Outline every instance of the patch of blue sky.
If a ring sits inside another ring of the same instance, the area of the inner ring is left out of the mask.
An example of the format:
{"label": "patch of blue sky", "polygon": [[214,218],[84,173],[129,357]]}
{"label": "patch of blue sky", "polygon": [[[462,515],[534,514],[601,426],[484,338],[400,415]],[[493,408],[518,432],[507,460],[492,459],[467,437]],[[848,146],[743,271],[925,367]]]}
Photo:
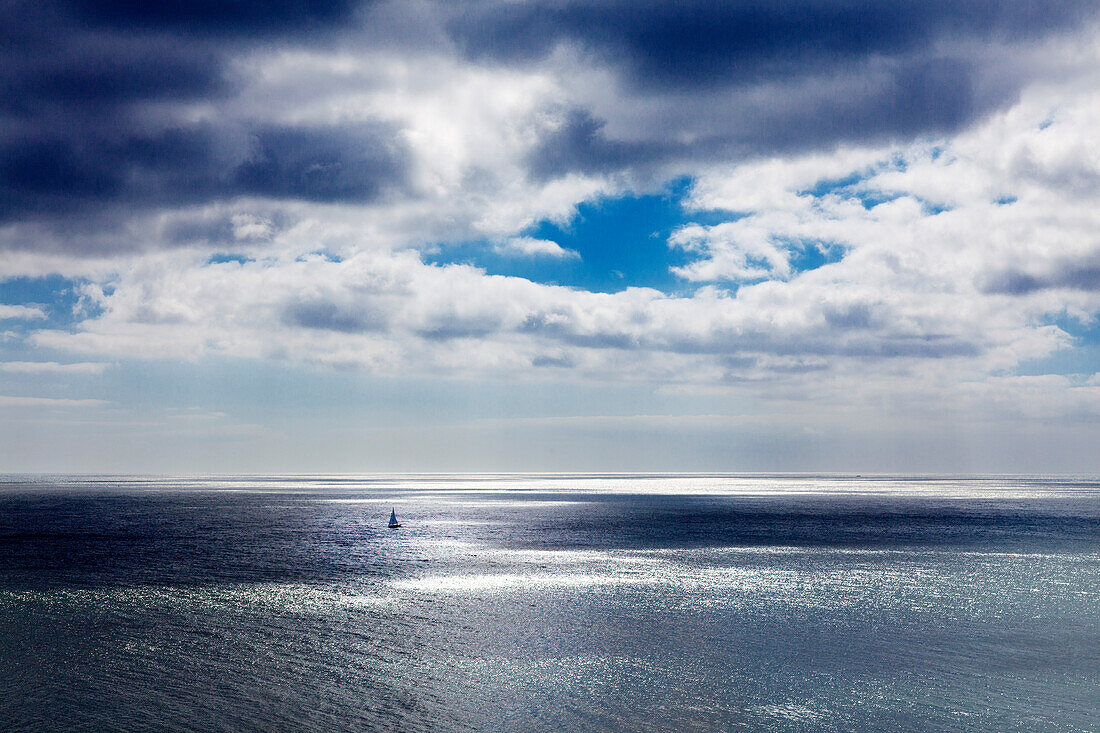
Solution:
{"label": "patch of blue sky", "polygon": [[[799,195],[823,196],[833,193],[856,190],[862,184],[878,174],[889,171],[904,172],[909,168],[909,161],[902,153],[896,153],[886,158],[838,177],[820,179],[811,186],[799,191]],[[931,153],[933,160],[940,156],[943,152],[943,148],[932,148]]]}
{"label": "patch of blue sky", "polygon": [[[214,265],[230,263],[236,263],[242,265],[257,261],[257,258],[246,254],[229,252],[222,252],[211,255],[206,262],[207,265]],[[311,258],[320,258],[330,262],[337,263],[342,262],[344,258],[325,250],[321,249],[295,258],[299,262],[303,262]]]}
{"label": "patch of blue sky", "polygon": [[46,315],[46,319],[37,319],[27,322],[35,328],[68,328],[87,314],[77,316],[76,307],[80,297],[78,291],[82,281],[65,278],[57,275],[42,277],[17,277],[0,282],[0,304],[11,305],[20,305],[40,308]]}
{"label": "patch of blue sky", "polygon": [[1021,376],[1058,375],[1081,375],[1086,377],[1094,375],[1100,372],[1100,344],[1086,344],[1058,351],[1044,358],[1024,361],[1016,368],[1015,373]]}
{"label": "patch of blue sky", "polygon": [[[45,277],[19,277],[0,282],[0,304],[26,306],[41,311],[46,317],[25,319],[16,318],[0,320],[0,361],[26,361],[30,362],[51,361],[66,363],[73,361],[73,355],[64,351],[42,347],[26,338],[38,329],[71,330],[84,318],[97,315],[97,311],[77,308],[80,298],[78,290],[83,281],[53,275]],[[52,378],[38,374],[21,376],[7,372],[0,381],[9,391],[14,384]],[[66,374],[65,379],[85,378],[80,375]],[[22,392],[31,393],[30,387]]]}
{"label": "patch of blue sky", "polygon": [[[865,210],[870,210],[882,204],[897,200],[912,195],[893,191],[885,191],[864,186],[865,176],[851,176],[843,179],[836,179],[828,181],[820,181],[812,187],[798,191],[798,195],[818,197],[833,196],[858,200]],[[951,210],[953,208],[942,203],[918,198],[924,216],[934,216]],[[1014,199],[997,203],[1013,203]]]}
{"label": "patch of blue sky", "polygon": [[1020,364],[1015,372],[1021,375],[1030,376],[1046,374],[1075,375],[1090,376],[1100,372],[1100,319],[1086,323],[1066,315],[1053,320],[1050,325],[1056,325],[1072,337],[1074,345],[1070,348],[1063,349],[1041,359],[1029,360]]}
{"label": "patch of blue sky", "polygon": [[852,192],[852,196],[860,201],[865,210],[869,210],[879,205],[893,201],[903,197],[903,194],[893,193],[888,193],[880,191],[857,190]]}
{"label": "patch of blue sky", "polygon": [[851,195],[855,186],[866,180],[871,174],[870,170],[853,172],[840,178],[830,178],[820,179],[812,185],[797,192],[799,196],[811,196],[818,198],[833,194],[842,195]]}
{"label": "patch of blue sky", "polygon": [[332,263],[339,263],[344,261],[344,257],[333,253],[323,249],[319,249],[312,252],[308,255],[299,256],[296,261],[303,262],[310,258],[319,258]]}
{"label": "patch of blue sky", "polygon": [[816,240],[810,241],[804,240],[798,243],[791,243],[791,251],[790,262],[792,275],[817,269],[826,265],[835,263],[842,260],[847,250],[840,244],[823,240]]}
{"label": "patch of blue sky", "polygon": [[650,287],[672,294],[693,292],[697,286],[676,276],[670,268],[688,264],[695,255],[668,246],[668,239],[674,230],[689,223],[714,224],[732,219],[729,213],[686,211],[684,202],[691,185],[690,179],[677,179],[659,193],[599,199],[581,204],[572,220],[564,225],[547,220],[536,224],[520,234],[529,237],[553,241],[563,248],[577,253],[580,258],[514,254],[495,251],[492,241],[474,241],[440,243],[437,248],[424,254],[425,261],[431,264],[471,264],[485,269],[488,273],[521,277],[540,283],[565,285],[600,292],[619,292],[628,287]]}
{"label": "patch of blue sky", "polygon": [[215,253],[207,261],[207,265],[214,264],[222,264],[231,262],[235,262],[242,265],[255,260],[252,258],[242,254],[230,253]]}
{"label": "patch of blue sky", "polygon": [[1100,346],[1100,319],[1084,322],[1077,318],[1064,315],[1053,320],[1052,323],[1073,337],[1076,343],[1083,345],[1091,345]]}
{"label": "patch of blue sky", "polygon": [[[901,198],[907,194],[874,188],[866,183],[877,173],[888,170],[904,171],[908,164],[902,157],[896,156],[889,160],[848,174],[841,177],[820,179],[811,186],[796,191],[799,196],[810,196],[816,198],[831,196],[858,200],[865,209],[869,210],[879,205]],[[922,205],[928,210],[932,205],[922,201]],[[936,213],[945,210],[941,208]]]}

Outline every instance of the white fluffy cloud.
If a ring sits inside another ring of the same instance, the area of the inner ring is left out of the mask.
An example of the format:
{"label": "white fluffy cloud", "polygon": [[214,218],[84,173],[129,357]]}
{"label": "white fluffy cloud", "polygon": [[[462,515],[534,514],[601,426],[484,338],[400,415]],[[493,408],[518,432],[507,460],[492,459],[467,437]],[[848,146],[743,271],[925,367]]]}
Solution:
{"label": "white fluffy cloud", "polygon": [[0,304],[0,319],[11,320],[33,320],[46,318],[46,314],[42,308],[37,306],[19,305],[8,305]]}
{"label": "white fluffy cloud", "polygon": [[513,237],[495,245],[493,250],[499,254],[532,257],[548,257],[558,259],[579,259],[580,255],[576,251],[563,248],[555,242],[548,240],[529,237]]}

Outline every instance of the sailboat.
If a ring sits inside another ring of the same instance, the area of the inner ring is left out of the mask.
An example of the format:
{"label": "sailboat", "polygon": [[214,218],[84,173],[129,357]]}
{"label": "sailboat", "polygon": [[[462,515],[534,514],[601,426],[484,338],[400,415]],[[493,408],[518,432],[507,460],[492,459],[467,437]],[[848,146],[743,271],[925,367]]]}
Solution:
{"label": "sailboat", "polygon": [[396,517],[395,510],[391,508],[391,516],[389,520],[388,527],[392,529],[393,528],[397,528],[401,526]]}

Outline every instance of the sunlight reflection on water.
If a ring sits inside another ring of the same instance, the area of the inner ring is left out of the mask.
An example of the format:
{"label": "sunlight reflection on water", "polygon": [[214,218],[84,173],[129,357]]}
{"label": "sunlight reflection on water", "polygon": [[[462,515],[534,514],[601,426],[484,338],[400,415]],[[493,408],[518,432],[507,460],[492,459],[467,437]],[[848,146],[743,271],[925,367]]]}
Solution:
{"label": "sunlight reflection on water", "polygon": [[[386,476],[382,477],[265,477],[0,481],[0,658],[7,672],[0,685],[6,729],[201,729],[214,716],[227,728],[395,730],[772,730],[1094,730],[1100,686],[1100,489],[1085,479],[761,477]],[[403,529],[386,530],[389,504],[399,506]]]}

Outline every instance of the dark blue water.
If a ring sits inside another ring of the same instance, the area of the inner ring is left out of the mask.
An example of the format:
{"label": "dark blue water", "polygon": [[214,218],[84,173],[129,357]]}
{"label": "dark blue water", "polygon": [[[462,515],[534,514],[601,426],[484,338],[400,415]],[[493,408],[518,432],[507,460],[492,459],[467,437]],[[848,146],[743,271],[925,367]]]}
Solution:
{"label": "dark blue water", "polygon": [[[1089,479],[770,476],[379,476],[158,479],[7,477],[0,482],[0,730],[819,730],[1100,731],[1100,481]],[[384,528],[392,506],[405,525],[397,531]]]}

